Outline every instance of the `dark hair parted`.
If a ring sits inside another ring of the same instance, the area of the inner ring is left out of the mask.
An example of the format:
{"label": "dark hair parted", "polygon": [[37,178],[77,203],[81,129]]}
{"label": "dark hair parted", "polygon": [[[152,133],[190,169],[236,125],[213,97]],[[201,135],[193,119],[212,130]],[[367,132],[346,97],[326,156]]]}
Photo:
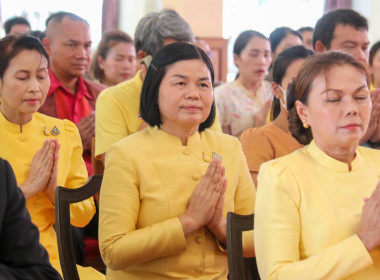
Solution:
{"label": "dark hair parted", "polygon": [[373,62],[373,60],[377,52],[379,51],[380,47],[380,41],[376,42],[371,48],[369,54],[369,65],[372,66]]}
{"label": "dark hair parted", "polygon": [[277,28],[270,33],[269,38],[271,46],[272,53],[276,53],[275,52],[277,48],[280,44],[283,39],[289,34],[292,34],[299,37],[301,40],[302,42],[302,36],[299,32],[292,29],[288,27],[281,27]]}
{"label": "dark hair parted", "polygon": [[257,37],[262,38],[268,40],[268,38],[260,32],[252,30],[246,30],[239,34],[240,35],[236,38],[233,49],[233,53],[239,56],[242,51],[247,45],[249,41],[253,38]]}
{"label": "dark hair parted", "polygon": [[368,23],[367,19],[354,10],[348,9],[338,9],[327,13],[318,20],[314,29],[313,36],[313,47],[315,50],[316,42],[321,41],[326,48],[330,49],[335,30],[338,24],[347,25],[351,26],[357,30],[364,30],[368,31]]}
{"label": "dark hair parted", "polygon": [[26,25],[30,28],[31,28],[30,23],[23,17],[14,17],[5,21],[4,25],[4,29],[7,36],[9,34],[11,30],[14,25]]}
{"label": "dark hair parted", "polygon": [[[281,85],[283,78],[285,75],[287,70],[291,63],[298,59],[305,59],[315,53],[311,50],[307,49],[301,45],[297,45],[299,46],[294,46],[287,49],[280,53],[276,59],[273,65],[273,82],[277,83],[277,84]],[[272,106],[272,113],[271,120],[276,119],[279,114],[281,110],[281,105],[279,100],[274,95]],[[285,87],[284,90],[288,90]]]}
{"label": "dark hair parted", "polygon": [[47,62],[49,63],[48,55],[43,45],[39,39],[35,37],[28,35],[8,35],[0,40],[0,78],[2,79],[4,74],[8,67],[11,60],[24,50],[34,50],[38,52],[41,56],[46,58]]}
{"label": "dark hair parted", "polygon": [[[214,72],[212,64],[207,54],[199,48],[189,43],[172,43],[162,48],[154,57],[148,69],[142,88],[140,102],[140,113],[143,120],[151,126],[155,126],[160,127],[162,123],[158,102],[159,88],[162,81],[167,71],[167,67],[175,63],[180,61],[197,59],[203,61],[209,70],[211,78],[211,85],[214,81]],[[214,101],[212,105],[210,113],[208,117],[204,122],[200,124],[198,131],[201,132],[212,125],[215,119],[216,110]]]}
{"label": "dark hair parted", "polygon": [[289,125],[289,129],[293,136],[300,143],[305,145],[310,143],[313,137],[311,128],[304,128],[301,120],[296,110],[295,105],[297,100],[308,106],[308,100],[314,81],[320,74],[324,74],[334,67],[348,65],[353,67],[360,71],[366,78],[367,84],[369,87],[370,82],[368,73],[365,67],[357,60],[352,56],[341,51],[326,51],[328,52],[319,53],[307,58],[305,62],[301,67],[295,80],[289,88],[287,99],[287,104],[289,111],[288,115]]}
{"label": "dark hair parted", "polygon": [[120,30],[110,30],[103,33],[102,38],[94,54],[91,62],[89,71],[94,78],[100,81],[104,81],[105,76],[104,75],[104,70],[100,68],[97,59],[98,55],[104,60],[105,60],[111,48],[117,44],[122,42],[134,45],[133,39],[126,33]]}

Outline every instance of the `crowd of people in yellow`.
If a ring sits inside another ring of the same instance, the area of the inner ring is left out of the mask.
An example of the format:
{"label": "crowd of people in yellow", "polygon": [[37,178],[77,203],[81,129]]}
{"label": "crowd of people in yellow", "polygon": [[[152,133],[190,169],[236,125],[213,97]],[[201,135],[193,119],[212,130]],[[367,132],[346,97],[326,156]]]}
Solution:
{"label": "crowd of people in yellow", "polygon": [[[242,31],[234,43],[233,60],[239,71],[234,81],[215,86],[215,75],[209,46],[194,34],[189,24],[175,10],[165,9],[147,14],[139,21],[133,38],[121,30],[107,30],[93,56],[90,27],[86,20],[70,12],[55,12],[46,21],[46,31],[42,34],[33,33],[27,19],[15,17],[5,22],[4,28],[7,34],[0,42],[0,279],[63,279],[55,229],[55,191],[58,185],[73,189],[82,187],[94,170],[92,165],[95,159],[105,168],[99,199],[90,198],[70,206],[71,229],[79,279],[228,279],[226,244],[226,218],[228,211],[243,215],[254,214],[254,229],[243,236],[244,257],[255,258],[261,279],[380,279],[380,153],[377,149],[380,143],[380,43],[369,44],[367,19],[353,9],[337,9],[324,14],[313,28],[277,28],[267,37],[255,29]],[[83,237],[88,234],[97,237],[105,269],[100,271],[84,265]]]}

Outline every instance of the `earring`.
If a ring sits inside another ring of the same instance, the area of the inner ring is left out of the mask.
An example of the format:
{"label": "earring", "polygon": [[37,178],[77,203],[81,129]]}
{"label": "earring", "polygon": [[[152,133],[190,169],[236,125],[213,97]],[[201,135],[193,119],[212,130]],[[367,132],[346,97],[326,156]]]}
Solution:
{"label": "earring", "polygon": [[305,118],[303,121],[303,126],[305,129],[309,128],[309,125],[307,124]]}

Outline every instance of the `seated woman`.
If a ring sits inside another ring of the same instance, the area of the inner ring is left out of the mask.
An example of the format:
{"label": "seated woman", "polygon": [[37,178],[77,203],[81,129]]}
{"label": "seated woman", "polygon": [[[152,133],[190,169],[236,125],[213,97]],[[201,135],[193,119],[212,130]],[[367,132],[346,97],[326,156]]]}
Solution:
{"label": "seated woman", "polygon": [[[155,55],[149,68],[142,89],[140,110],[142,119],[150,126],[125,138],[110,148],[106,155],[105,170],[100,196],[99,240],[102,257],[108,268],[107,279],[167,279],[171,278],[184,279],[194,278],[201,279],[227,279],[227,256],[223,248],[226,241],[226,212],[231,211],[241,214],[251,214],[254,209],[255,191],[240,144],[239,139],[208,129],[214,121],[215,110],[212,84],[214,80],[214,73],[210,59],[204,51],[188,43],[173,43],[165,47]],[[246,256],[253,256],[253,235],[249,234],[251,244],[245,243]]]}
{"label": "seated woman", "polygon": [[0,279],[15,280],[25,279],[56,280],[62,279],[49,263],[47,251],[39,244],[39,235],[37,227],[31,221],[30,216],[25,206],[25,199],[23,193],[17,186],[13,171],[8,162],[0,158],[0,252]]}
{"label": "seated woman", "polygon": [[[40,234],[40,242],[48,251],[50,262],[60,272],[59,258],[56,235],[53,226],[55,222],[55,190],[58,185],[70,188],[77,188],[83,185],[87,179],[86,167],[82,158],[82,146],[78,130],[72,122],[53,118],[36,112],[45,100],[50,84],[48,73],[48,56],[41,42],[35,37],[24,35],[18,37],[14,36],[7,36],[0,40],[0,93],[1,97],[0,110],[0,156],[8,161],[14,170],[18,185],[23,192],[26,199],[26,205],[33,223],[38,227]],[[93,198],[71,205],[71,221],[74,226],[83,227],[90,221],[95,211]],[[93,269],[81,268],[81,276],[88,275],[96,276],[97,272]]]}
{"label": "seated woman", "polygon": [[215,99],[219,114],[219,119],[224,133],[235,136],[239,136],[246,129],[254,127],[259,127],[265,124],[270,107],[273,94],[270,82],[263,81],[272,60],[270,42],[264,35],[256,31],[248,30],[241,33],[237,38],[235,42],[233,51],[234,55],[234,64],[238,67],[239,71],[235,80],[229,83],[223,84],[215,88]]}
{"label": "seated woman", "polygon": [[132,38],[124,32],[120,30],[110,30],[103,33],[102,38],[95,52],[90,65],[90,75],[101,83],[107,86],[112,86],[132,78],[136,72],[136,63],[137,65],[135,46]]}
{"label": "seated woman", "polygon": [[369,77],[363,65],[350,55],[337,51],[317,54],[308,58],[299,71],[293,86],[288,94],[289,121],[291,133],[298,141],[306,146],[286,156],[262,164],[258,178],[258,189],[255,212],[255,243],[258,267],[262,279],[367,279],[380,279],[380,229],[379,225],[380,211],[380,151],[359,146],[359,141],[368,127],[371,111],[371,103],[369,91]]}
{"label": "seated woman", "polygon": [[276,60],[273,67],[273,80],[272,85],[274,96],[272,106],[271,122],[259,128],[253,128],[245,130],[241,136],[241,140],[243,151],[246,157],[249,169],[253,180],[257,187],[257,175],[260,167],[263,162],[286,155],[303,146],[297,142],[295,138],[292,137],[288,127],[288,117],[286,97],[286,90],[296,75],[305,58],[313,54],[313,51],[308,50],[302,46],[295,46],[286,50],[279,55]]}

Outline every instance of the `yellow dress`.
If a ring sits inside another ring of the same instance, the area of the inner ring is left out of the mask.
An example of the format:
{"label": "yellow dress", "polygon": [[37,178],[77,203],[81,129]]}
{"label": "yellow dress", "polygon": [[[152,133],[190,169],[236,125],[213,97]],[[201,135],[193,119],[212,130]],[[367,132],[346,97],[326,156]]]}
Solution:
{"label": "yellow dress", "polygon": [[306,279],[310,280],[317,279],[375,280],[380,278],[380,247],[368,252],[363,244],[356,234],[360,225],[364,197],[370,197],[380,178],[380,151],[361,147],[357,148],[356,156],[352,163],[352,170],[348,171],[348,165],[330,157],[320,150],[312,140],[311,144],[288,155],[262,164],[258,177],[258,187],[255,212],[255,243],[256,255],[259,271],[262,279]]}
{"label": "yellow dress", "polygon": [[[178,216],[184,213],[193,192],[213,157],[212,151],[219,154],[225,167],[228,184],[225,197],[224,216],[229,210],[241,214],[252,214],[254,209],[255,191],[240,144],[237,138],[207,129],[201,133],[196,133],[189,138],[187,146],[183,146],[179,138],[170,135],[155,127],[146,129],[125,138],[110,148],[106,155],[106,165],[100,197],[99,242],[103,259],[108,267],[107,276],[108,280],[134,279],[227,279],[227,256],[219,247],[213,234],[204,227],[185,238]],[[251,243],[246,243],[247,248],[253,250],[253,237],[251,233]]]}
{"label": "yellow dress", "polygon": [[[139,113],[140,109],[140,96],[143,83],[140,76],[142,71],[140,69],[133,78],[129,80],[103,90],[97,99],[96,106],[95,137],[95,155],[98,156],[108,151],[108,150],[112,145],[125,137],[138,131],[143,121],[142,120]],[[217,131],[221,131],[221,127],[219,121],[217,112],[215,120],[210,129]]]}
{"label": "yellow dress", "polygon": [[[41,148],[45,139],[56,138],[61,145],[59,153],[57,184],[69,188],[77,188],[83,185],[87,179],[87,173],[85,164],[82,157],[82,146],[81,141],[77,127],[71,122],[67,120],[61,120],[38,113],[34,114],[32,120],[28,123],[22,126],[9,122],[0,112],[0,156],[8,161],[11,165],[14,171],[18,186],[26,180],[29,168],[33,157],[37,150]],[[40,242],[45,247],[48,252],[50,261],[55,268],[60,271],[58,250],[56,233],[53,227],[55,220],[55,209],[53,204],[44,192],[40,192],[26,200],[26,205],[31,217],[33,223],[38,227],[40,234]],[[83,227],[88,224],[95,212],[94,200],[91,198],[82,202],[70,205],[72,226]]]}

